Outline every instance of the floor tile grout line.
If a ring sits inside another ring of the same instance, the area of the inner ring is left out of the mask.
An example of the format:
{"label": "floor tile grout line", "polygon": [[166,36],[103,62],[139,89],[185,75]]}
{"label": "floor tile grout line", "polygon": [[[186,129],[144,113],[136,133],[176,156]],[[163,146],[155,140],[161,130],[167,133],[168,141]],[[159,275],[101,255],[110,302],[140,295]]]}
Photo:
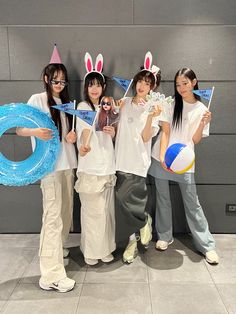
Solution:
{"label": "floor tile grout line", "polygon": [[80,294],[79,295],[77,304],[74,314],[79,314],[79,307],[81,296],[83,291],[84,283],[82,283],[81,286]]}
{"label": "floor tile grout line", "polygon": [[7,300],[7,301],[3,307],[3,311],[2,314],[4,314],[5,310],[6,310],[7,306],[10,302],[11,300],[10,299],[14,292],[18,286],[22,277],[22,276],[18,278],[18,281],[17,281],[15,286],[9,296]]}
{"label": "floor tile grout line", "polygon": [[79,295],[77,304],[74,314],[79,314],[79,307],[82,294],[84,288],[85,280],[88,270],[88,265],[85,265],[86,268],[84,269],[86,269],[85,274],[81,283],[81,290]]}
{"label": "floor tile grout line", "polygon": [[220,298],[225,308],[227,313],[230,314],[230,312],[228,310],[227,306],[224,301],[223,296],[221,294],[220,290],[219,290],[217,285],[214,281],[214,284],[216,288]]}
{"label": "floor tile grout line", "polygon": [[10,301],[9,298],[8,300],[4,300],[6,301],[2,308],[0,312],[0,314],[4,314],[4,312],[7,306]]}
{"label": "floor tile grout line", "polygon": [[[209,269],[209,266],[208,268],[205,260],[204,262],[205,266],[211,278],[212,282],[214,285],[216,289],[221,300],[223,305],[224,305],[226,312],[229,313],[229,312],[222,296],[219,289],[218,288],[213,276],[212,275]],[[209,265],[212,267],[219,267],[216,265]]]}
{"label": "floor tile grout line", "polygon": [[[152,300],[151,285],[150,287],[151,281],[150,283],[149,268],[147,264],[146,263],[147,269],[147,276],[148,282],[149,296],[150,300],[151,312],[153,314],[153,307]],[[146,257],[146,262],[148,259],[148,257]]]}

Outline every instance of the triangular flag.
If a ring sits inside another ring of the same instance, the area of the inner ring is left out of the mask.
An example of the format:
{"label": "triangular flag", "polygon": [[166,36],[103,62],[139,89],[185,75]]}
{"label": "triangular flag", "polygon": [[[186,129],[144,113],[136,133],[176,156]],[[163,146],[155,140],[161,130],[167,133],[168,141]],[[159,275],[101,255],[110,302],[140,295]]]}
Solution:
{"label": "triangular flag", "polygon": [[66,111],[66,113],[73,115],[75,115],[77,116],[85,122],[92,126],[95,119],[97,113],[95,112],[97,111],[85,110],[77,110],[71,109]]}
{"label": "triangular flag", "polygon": [[131,81],[132,80],[126,79],[125,79],[117,77],[113,77],[114,80],[126,91],[128,88]]}
{"label": "triangular flag", "polygon": [[74,107],[74,103],[66,103],[66,104],[51,106],[54,108],[64,112],[68,114],[74,115],[77,116],[90,125],[92,125],[96,116],[96,111],[86,110],[75,110]]}
{"label": "triangular flag", "polygon": [[49,64],[62,64],[61,58],[59,52],[57,48],[57,46],[58,45],[54,44],[54,48],[53,51]]}
{"label": "triangular flag", "polygon": [[192,90],[193,93],[207,100],[210,100],[212,93],[212,89],[205,89],[203,90]]}
{"label": "triangular flag", "polygon": [[59,105],[55,105],[53,106],[52,107],[61,111],[65,112],[71,109],[74,109],[74,103],[71,102],[69,103]]}

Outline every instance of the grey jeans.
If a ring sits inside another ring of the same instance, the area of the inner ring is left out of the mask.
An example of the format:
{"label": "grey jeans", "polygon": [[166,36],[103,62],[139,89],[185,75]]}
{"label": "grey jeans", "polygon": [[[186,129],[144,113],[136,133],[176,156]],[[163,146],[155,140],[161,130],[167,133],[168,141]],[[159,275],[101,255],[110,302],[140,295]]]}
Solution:
{"label": "grey jeans", "polygon": [[[183,200],[186,218],[195,243],[197,249],[204,254],[208,251],[215,250],[215,241],[212,235],[209,230],[208,223],[204,214],[198,198],[195,184],[178,183],[180,188]],[[169,186],[169,181],[155,178],[156,190],[156,228],[159,239],[165,241],[170,242],[173,236],[172,233],[172,211],[170,195]]]}

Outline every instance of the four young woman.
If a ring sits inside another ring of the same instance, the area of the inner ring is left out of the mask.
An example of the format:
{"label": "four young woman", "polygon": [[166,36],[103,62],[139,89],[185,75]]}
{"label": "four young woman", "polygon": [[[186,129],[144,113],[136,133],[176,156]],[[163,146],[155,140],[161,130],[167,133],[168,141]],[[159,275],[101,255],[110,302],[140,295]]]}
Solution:
{"label": "four young woman", "polygon": [[[158,238],[156,245],[157,250],[166,250],[173,241],[171,207],[168,181],[178,182],[182,194],[186,216],[197,249],[205,255],[207,261],[212,264],[218,263],[214,239],[209,231],[208,224],[197,196],[194,180],[194,167],[188,172],[182,175],[173,174],[167,171],[164,161],[166,148],[177,141],[186,144],[193,148],[205,136],[209,136],[209,123],[212,115],[191,90],[198,89],[197,78],[191,69],[182,69],[177,72],[174,81],[175,95],[173,104],[161,109],[156,103],[147,108],[143,102],[151,91],[159,86],[161,77],[159,68],[151,66],[152,58],[150,52],[145,55],[144,68],[135,75],[133,82],[134,97],[123,98],[119,103],[119,119],[118,126],[108,123],[107,117],[98,128],[96,123],[101,104],[107,112],[112,109],[112,103],[105,98],[106,80],[102,72],[103,64],[102,55],[98,55],[94,68],[91,56],[87,53],[85,57],[86,74],[84,80],[84,101],[78,104],[78,110],[93,111],[95,118],[92,127],[77,117],[76,132],[71,131],[71,118],[64,113],[52,108],[52,105],[69,102],[67,71],[62,63],[51,63],[43,70],[43,79],[46,92],[32,96],[29,101],[30,104],[50,114],[59,131],[61,143],[61,151],[55,171],[40,180],[43,197],[43,221],[40,239],[40,262],[41,276],[39,284],[42,289],[49,290],[54,289],[64,293],[74,288],[75,282],[66,276],[63,261],[63,245],[70,229],[72,210],[73,169],[77,168],[77,180],[74,188],[79,194],[81,202],[81,250],[88,265],[96,265],[100,259],[105,263],[113,261],[112,253],[116,248],[116,243],[126,240],[127,246],[123,254],[123,262],[132,263],[137,254],[137,242],[140,238],[142,246],[147,247],[152,238],[152,218],[146,213],[147,197],[146,177],[148,171],[155,178],[157,202],[156,215],[156,227]],[[34,136],[44,140],[51,139],[51,131],[47,129],[34,129],[18,128],[17,133],[22,136]],[[161,129],[157,140],[152,149],[152,163],[151,159],[151,139]],[[74,144],[76,139],[79,155],[77,164]]]}

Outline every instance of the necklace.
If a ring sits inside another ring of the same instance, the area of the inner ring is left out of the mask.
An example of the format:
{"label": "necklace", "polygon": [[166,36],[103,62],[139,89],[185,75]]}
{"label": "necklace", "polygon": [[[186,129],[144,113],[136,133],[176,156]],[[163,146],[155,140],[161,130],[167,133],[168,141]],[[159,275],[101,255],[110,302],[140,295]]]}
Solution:
{"label": "necklace", "polygon": [[132,103],[135,105],[138,105],[139,103],[139,101],[135,95],[132,99]]}

